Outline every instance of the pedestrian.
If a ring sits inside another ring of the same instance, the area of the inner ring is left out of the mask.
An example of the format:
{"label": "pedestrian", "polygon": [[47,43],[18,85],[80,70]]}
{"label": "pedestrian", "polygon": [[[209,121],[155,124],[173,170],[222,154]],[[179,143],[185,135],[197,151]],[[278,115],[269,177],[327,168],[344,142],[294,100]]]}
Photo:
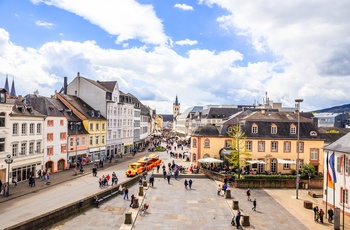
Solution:
{"label": "pedestrian", "polygon": [[92,170],[93,172],[93,176],[96,177],[97,175],[97,167],[95,165]]}
{"label": "pedestrian", "polygon": [[[119,179],[118,178],[115,172],[113,172],[112,177],[112,186],[113,184],[117,185]],[[113,177],[114,175],[114,179],[113,181]]]}
{"label": "pedestrian", "polygon": [[124,192],[124,200],[126,197],[127,201],[129,199],[128,196],[128,189],[129,188],[125,187]]}
{"label": "pedestrian", "polygon": [[171,174],[170,170],[168,174],[167,173],[167,178],[168,184],[170,184]]}
{"label": "pedestrian", "polygon": [[252,210],[256,211],[256,208],[257,202],[255,198],[253,202],[253,206]]}
{"label": "pedestrian", "polygon": [[154,185],[154,177],[152,174],[149,179],[150,186],[153,187]]}
{"label": "pedestrian", "polygon": [[103,183],[102,178],[99,178],[98,183],[99,181],[99,187],[102,188],[103,187]]}
{"label": "pedestrian", "polygon": [[332,208],[331,207],[328,211],[328,222],[331,223],[332,223],[333,219],[334,213]]}
{"label": "pedestrian", "polygon": [[133,205],[135,198],[134,194],[131,195],[131,200],[130,207],[133,207]]}
{"label": "pedestrian", "polygon": [[193,182],[191,178],[188,183],[189,183],[189,188],[191,189],[192,188],[192,184]]}
{"label": "pedestrian", "polygon": [[321,208],[319,212],[320,221],[323,225],[323,218],[325,213],[324,212]]}
{"label": "pedestrian", "polygon": [[12,183],[15,185],[12,187],[16,188],[17,186],[18,181],[17,177],[14,177],[12,181]]}
{"label": "pedestrian", "polygon": [[251,201],[251,197],[250,199],[251,194],[251,190],[248,188],[246,193],[247,195],[247,200],[250,201]]}
{"label": "pedestrian", "polygon": [[224,184],[222,189],[224,192],[224,196],[226,193],[226,191],[228,187],[227,188],[227,184]]}
{"label": "pedestrian", "polygon": [[94,197],[96,207],[98,208],[100,203],[100,201],[96,195]]}
{"label": "pedestrian", "polygon": [[240,222],[241,214],[240,210],[238,210],[236,215],[235,218],[236,226],[238,230],[240,227]]}
{"label": "pedestrian", "polygon": [[46,177],[46,178],[49,183],[50,179],[50,174],[51,173],[47,172]]}
{"label": "pedestrian", "polygon": [[187,189],[188,183],[187,179],[186,178],[184,182],[185,188],[186,189]]}
{"label": "pedestrian", "polygon": [[165,180],[166,178],[166,170],[163,170],[163,176]]}
{"label": "pedestrian", "polygon": [[157,173],[159,173],[160,165],[158,163],[157,168]]}
{"label": "pedestrian", "polygon": [[2,182],[0,178],[0,191],[2,191]]}
{"label": "pedestrian", "polygon": [[119,194],[122,195],[123,195],[124,191],[123,187],[122,186],[121,184],[119,187]]}
{"label": "pedestrian", "polygon": [[217,195],[221,196],[220,195],[222,194],[220,194],[222,189],[220,184],[219,183],[217,190]]}
{"label": "pedestrian", "polygon": [[106,176],[107,186],[109,186],[110,175],[108,173]]}
{"label": "pedestrian", "polygon": [[318,213],[318,206],[316,206],[313,208],[314,214],[314,221],[317,222],[318,220],[318,218],[316,218]]}

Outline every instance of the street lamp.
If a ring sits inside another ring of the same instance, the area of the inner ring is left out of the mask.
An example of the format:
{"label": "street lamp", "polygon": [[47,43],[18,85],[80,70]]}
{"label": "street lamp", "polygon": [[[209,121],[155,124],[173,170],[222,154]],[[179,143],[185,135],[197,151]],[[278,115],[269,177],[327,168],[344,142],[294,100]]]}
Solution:
{"label": "street lamp", "polygon": [[295,111],[298,115],[297,133],[297,152],[296,169],[296,199],[298,199],[298,195],[299,179],[299,160],[299,151],[300,133],[300,103],[303,102],[303,99],[295,99]]}
{"label": "street lamp", "polygon": [[7,182],[8,188],[7,186],[7,191],[6,195],[9,196],[10,194],[9,195],[10,185],[10,164],[14,163],[13,162],[13,159],[12,159],[10,154],[8,154],[6,160],[5,158],[5,163],[8,164],[8,178]]}
{"label": "street lamp", "polygon": [[74,126],[75,132],[75,140],[76,138],[75,143],[76,141],[75,150],[76,155],[75,162],[75,175],[77,175],[77,170],[78,170],[77,166],[78,160],[77,155],[78,139],[77,140],[78,132],[78,128],[81,124],[81,122],[71,122],[71,130]]}

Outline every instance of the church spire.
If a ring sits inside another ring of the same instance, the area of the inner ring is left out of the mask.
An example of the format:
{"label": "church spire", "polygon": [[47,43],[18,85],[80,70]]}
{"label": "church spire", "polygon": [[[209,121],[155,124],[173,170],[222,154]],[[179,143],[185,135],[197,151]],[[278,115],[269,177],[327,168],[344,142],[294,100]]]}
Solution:
{"label": "church spire", "polygon": [[175,104],[176,106],[179,105],[178,100],[178,96],[176,95],[174,106]]}
{"label": "church spire", "polygon": [[6,89],[7,93],[10,93],[8,81],[8,76],[6,75],[5,87],[4,88]]}
{"label": "church spire", "polygon": [[14,83],[14,79],[13,78],[11,89],[11,97],[16,97],[16,92]]}

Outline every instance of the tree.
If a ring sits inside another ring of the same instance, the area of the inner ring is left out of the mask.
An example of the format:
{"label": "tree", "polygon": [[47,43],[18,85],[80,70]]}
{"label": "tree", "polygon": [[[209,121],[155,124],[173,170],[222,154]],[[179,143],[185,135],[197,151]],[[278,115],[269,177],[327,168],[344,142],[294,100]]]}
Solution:
{"label": "tree", "polygon": [[316,171],[314,165],[310,164],[303,164],[301,167],[300,172],[301,170],[301,178],[308,178],[309,173],[311,173],[311,177],[314,177],[316,175]]}
{"label": "tree", "polygon": [[229,163],[234,168],[238,168],[238,176],[240,179],[240,170],[241,166],[245,164],[245,160],[250,157],[251,157],[252,154],[245,151],[245,141],[246,137],[245,136],[245,132],[243,132],[239,124],[236,124],[238,125],[232,127],[232,131],[231,132],[227,132],[228,136],[232,138],[233,139],[231,148],[229,156],[225,156]]}

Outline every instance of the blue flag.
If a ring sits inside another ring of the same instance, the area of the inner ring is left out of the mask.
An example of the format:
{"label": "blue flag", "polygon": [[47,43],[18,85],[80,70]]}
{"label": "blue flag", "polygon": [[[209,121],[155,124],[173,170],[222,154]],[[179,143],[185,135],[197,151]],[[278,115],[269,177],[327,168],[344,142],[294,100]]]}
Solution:
{"label": "blue flag", "polygon": [[336,177],[335,167],[334,162],[334,154],[335,156],[334,151],[330,156],[329,161],[329,165],[331,168],[333,179],[333,183],[336,183],[337,182]]}

